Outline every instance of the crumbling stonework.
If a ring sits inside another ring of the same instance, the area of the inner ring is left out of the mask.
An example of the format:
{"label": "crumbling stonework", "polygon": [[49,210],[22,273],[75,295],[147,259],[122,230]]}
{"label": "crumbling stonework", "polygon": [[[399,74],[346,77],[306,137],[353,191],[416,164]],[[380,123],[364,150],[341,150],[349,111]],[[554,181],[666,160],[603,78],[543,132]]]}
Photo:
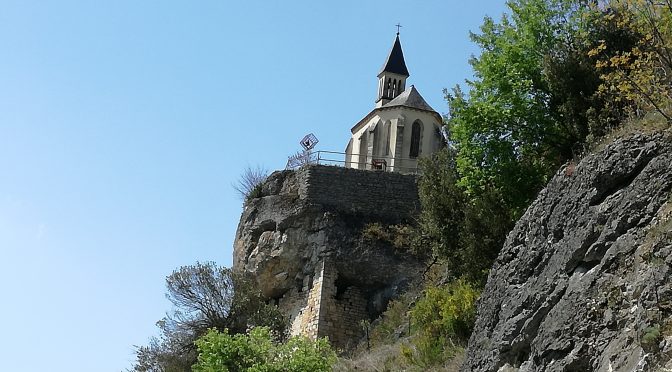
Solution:
{"label": "crumbling stonework", "polygon": [[378,222],[389,224],[409,222],[419,208],[415,176],[315,165],[310,165],[294,171],[274,172],[262,186],[262,197],[246,201],[234,244],[234,269],[252,274],[257,280],[264,295],[276,302],[290,322],[290,334],[305,334],[311,338],[328,337],[337,348],[346,349],[358,341],[362,333],[361,321],[373,319],[386,309],[387,302],[420,276],[425,266],[421,261],[407,252],[379,242],[369,242],[362,238],[361,229],[369,223]]}

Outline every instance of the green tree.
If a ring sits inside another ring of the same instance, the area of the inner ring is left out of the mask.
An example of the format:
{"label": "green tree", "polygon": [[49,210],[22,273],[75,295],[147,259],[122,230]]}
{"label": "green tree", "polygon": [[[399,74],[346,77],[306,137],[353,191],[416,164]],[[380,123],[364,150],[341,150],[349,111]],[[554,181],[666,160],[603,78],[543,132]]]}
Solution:
{"label": "green tree", "polygon": [[436,255],[452,262],[455,267],[460,266],[459,256],[460,244],[459,237],[464,221],[467,200],[462,189],[457,186],[458,176],[454,159],[455,155],[451,149],[445,148],[430,157],[422,158],[420,162],[420,176],[418,180],[418,192],[421,205],[419,224],[420,240],[416,243],[429,249]]}
{"label": "green tree", "polygon": [[453,148],[423,163],[419,188],[422,207],[420,222],[422,243],[442,258],[455,277],[465,277],[476,283],[483,283],[509,231],[553,173],[560,165],[582,151],[586,142],[598,138],[622,121],[629,103],[600,93],[604,75],[595,65],[595,47],[607,45],[598,51],[611,56],[617,56],[638,43],[639,33],[610,14],[596,9],[592,1],[574,0],[512,0],[507,3],[511,11],[498,22],[486,17],[479,33],[471,36],[481,49],[481,55],[471,61],[476,79],[467,82],[470,94],[465,94],[458,85],[447,97],[450,111],[447,123],[450,144]]}
{"label": "green tree", "polygon": [[484,286],[490,269],[495,261],[505,241],[507,234],[513,229],[515,222],[511,217],[511,213],[506,207],[503,197],[498,190],[488,188],[469,203],[465,209],[465,218],[459,235],[460,247],[459,251],[461,267],[456,276],[465,278],[479,287]]}
{"label": "green tree", "polygon": [[584,134],[562,120],[562,115],[551,107],[554,96],[565,92],[551,89],[544,66],[559,45],[572,43],[583,26],[582,19],[587,7],[580,0],[514,0],[507,2],[512,14],[503,17],[499,23],[490,18],[485,19],[479,34],[472,34],[472,40],[481,48],[481,55],[470,60],[476,79],[467,82],[469,89],[468,96],[458,87],[446,95],[450,108],[448,123],[451,138],[457,150],[457,166],[460,177],[460,184],[470,196],[478,195],[490,187],[500,193],[514,217],[518,217],[560,162],[571,157],[576,148],[576,142]]}
{"label": "green tree", "polygon": [[431,250],[436,257],[442,260],[452,276],[456,278],[463,277],[478,285],[484,284],[489,269],[499,253],[507,234],[513,226],[514,222],[503,198],[497,190],[487,187],[478,194],[469,197],[458,184],[459,177],[457,171],[454,151],[447,148],[438,152],[430,158],[423,159],[420,164],[421,174],[418,183],[421,210],[415,244],[426,250]]}
{"label": "green tree", "polygon": [[293,337],[283,343],[277,343],[273,341],[272,332],[266,327],[253,328],[248,334],[230,335],[226,330],[222,331],[212,330],[195,342],[198,348],[198,361],[192,370],[196,372],[216,372],[225,371],[236,372],[240,371],[289,372],[312,372],[329,371],[336,360],[336,355],[326,339],[311,341],[304,337]]}
{"label": "green tree", "polygon": [[600,25],[615,26],[630,31],[630,37],[636,38],[636,42],[623,46],[618,39],[604,39],[590,51],[591,55],[597,58],[596,66],[602,74],[603,83],[600,92],[607,96],[614,97],[614,101],[631,103],[633,109],[632,113],[640,116],[645,113],[653,111],[661,115],[669,124],[672,120],[672,3],[668,0],[660,1],[646,0],[610,0],[604,2],[599,10],[604,16],[597,20]]}
{"label": "green tree", "polygon": [[136,348],[136,362],[133,370],[139,372],[168,372],[189,371],[196,361],[197,355],[195,341],[210,329],[227,330],[233,333],[243,333],[251,326],[269,326],[280,336],[284,335],[285,322],[278,309],[271,305],[267,305],[253,282],[235,273],[230,268],[218,267],[215,263],[209,262],[180,267],[166,278],[167,297],[173,305],[173,310],[164,318],[156,323],[160,330],[160,336],[151,338],[149,344]]}

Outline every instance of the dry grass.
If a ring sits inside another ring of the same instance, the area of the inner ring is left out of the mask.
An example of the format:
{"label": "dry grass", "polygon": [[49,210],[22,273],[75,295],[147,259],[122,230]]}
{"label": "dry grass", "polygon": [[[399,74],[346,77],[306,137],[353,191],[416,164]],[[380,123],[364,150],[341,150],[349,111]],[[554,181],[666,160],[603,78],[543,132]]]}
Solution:
{"label": "dry grass", "polygon": [[391,345],[382,345],[360,354],[352,358],[340,358],[332,371],[337,372],[363,371],[370,372],[394,372],[398,371],[417,372],[425,371],[446,372],[458,372],[461,365],[464,359],[464,349],[457,350],[455,356],[440,366],[427,367],[423,367],[411,364],[402,354],[402,350],[409,340],[402,339]]}
{"label": "dry grass", "polygon": [[[436,355],[434,359],[427,359],[427,355],[418,350],[418,345],[422,344],[421,335],[416,328],[409,337],[409,324],[410,310],[414,307],[426,285],[445,285],[447,280],[447,274],[445,265],[439,262],[430,266],[426,273],[422,285],[413,286],[405,293],[397,299],[388,303],[388,309],[371,326],[369,343],[371,348],[367,350],[367,343],[365,339],[349,354],[341,357],[333,368],[335,372],[358,371],[388,372],[399,371],[420,372],[435,371],[454,372],[458,371],[464,359],[464,344],[456,343],[449,339],[445,340],[445,347],[440,355]],[[380,233],[385,233],[383,226],[371,225],[368,232],[368,238],[376,237]],[[438,365],[428,365],[436,362]]]}
{"label": "dry grass", "polygon": [[661,115],[655,112],[651,112],[640,118],[631,119],[625,120],[622,125],[613,129],[607,134],[589,145],[589,152],[597,152],[602,150],[610,144],[619,139],[629,137],[636,134],[648,134],[660,132],[669,132],[672,127]]}
{"label": "dry grass", "polygon": [[645,256],[651,254],[650,250],[662,239],[668,239],[672,232],[672,192],[667,202],[661,206],[653,223],[649,226],[642,246],[639,250],[641,255]]}

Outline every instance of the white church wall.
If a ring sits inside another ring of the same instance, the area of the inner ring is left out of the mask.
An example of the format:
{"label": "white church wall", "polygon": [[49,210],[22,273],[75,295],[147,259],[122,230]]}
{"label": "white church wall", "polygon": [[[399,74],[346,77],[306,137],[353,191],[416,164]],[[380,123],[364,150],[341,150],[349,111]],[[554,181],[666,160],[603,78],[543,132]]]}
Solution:
{"label": "white church wall", "polygon": [[[438,150],[440,140],[436,135],[439,125],[436,115],[429,112],[399,106],[393,108],[381,110],[353,133],[346,154],[346,166],[358,169],[372,169],[371,164],[374,159],[385,161],[387,170],[405,173],[413,173],[417,168],[417,158],[411,158],[410,155],[413,123],[418,119],[422,124],[420,148],[418,157],[426,156]],[[389,132],[389,147],[388,144],[388,130]],[[399,132],[400,128],[404,132]]]}
{"label": "white church wall", "polygon": [[350,164],[349,167],[357,169],[366,169],[368,146],[368,132],[371,124],[374,123],[377,117],[373,117],[366,124],[361,126],[357,131],[352,134],[352,151],[349,157]]}
{"label": "white church wall", "polygon": [[[433,134],[438,126],[436,117],[432,114],[424,111],[414,110],[407,110],[403,113],[406,115],[406,125],[404,126],[403,143],[401,149],[401,153],[396,156],[403,159],[399,165],[397,171],[406,172],[411,172],[417,169],[417,159],[421,157],[429,155],[435,151],[436,146],[435,139]],[[410,155],[413,125],[418,120],[422,126],[418,157],[413,159]]]}

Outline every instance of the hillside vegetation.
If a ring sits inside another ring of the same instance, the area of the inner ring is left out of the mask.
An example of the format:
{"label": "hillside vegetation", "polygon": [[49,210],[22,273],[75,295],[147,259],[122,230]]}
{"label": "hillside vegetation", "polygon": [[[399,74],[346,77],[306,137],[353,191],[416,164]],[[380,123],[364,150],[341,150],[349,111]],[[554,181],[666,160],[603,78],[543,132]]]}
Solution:
{"label": "hillside vegetation", "polygon": [[[286,340],[281,329],[274,333],[265,328],[252,332],[241,324],[275,327],[278,315],[258,300],[258,290],[247,286],[234,295],[235,282],[225,289],[198,280],[198,272],[193,283],[215,295],[207,298],[226,299],[226,305],[214,309],[181,303],[191,310],[186,318],[180,312],[160,323],[163,335],[146,347],[140,347],[134,371],[184,371],[194,364],[197,371],[279,370],[300,371],[335,370],[457,370],[475,321],[475,303],[509,232],[542,188],[564,163],[568,173],[583,155],[626,133],[667,130],[672,116],[672,2],[645,0],[582,1],[578,0],[510,0],[508,13],[499,19],[486,17],[479,31],[471,34],[481,53],[470,61],[474,71],[474,79],[445,92],[449,113],[445,119],[449,142],[437,155],[423,161],[419,187],[422,208],[416,226],[372,227],[378,236],[411,247],[413,251],[430,257],[424,288],[419,288],[392,302],[380,319],[362,324],[367,336],[355,351],[336,362],[324,341]],[[253,322],[234,310],[248,306],[255,315]],[[244,356],[247,364],[230,361]]]}

